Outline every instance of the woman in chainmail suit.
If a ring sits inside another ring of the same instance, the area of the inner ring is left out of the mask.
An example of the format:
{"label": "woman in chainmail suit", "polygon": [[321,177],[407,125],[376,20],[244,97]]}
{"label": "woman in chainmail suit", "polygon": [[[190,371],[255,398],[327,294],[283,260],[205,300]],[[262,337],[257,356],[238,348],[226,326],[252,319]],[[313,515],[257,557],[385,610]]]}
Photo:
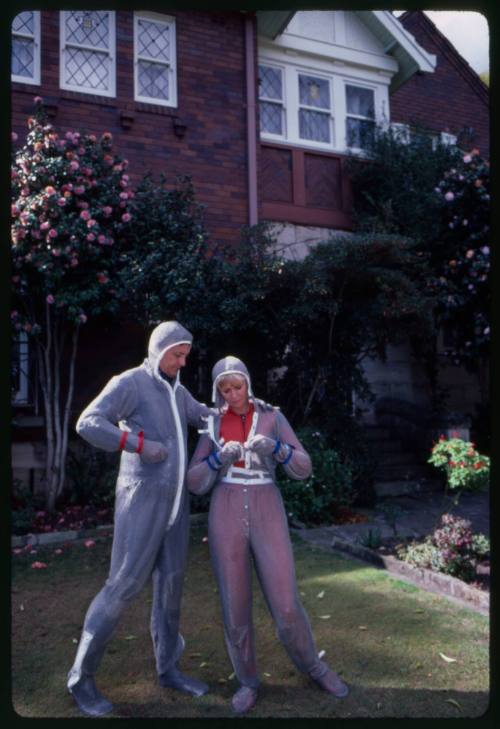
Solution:
{"label": "woman in chainmail suit", "polygon": [[230,356],[218,361],[213,369],[213,399],[217,406],[227,404],[223,416],[210,416],[189,466],[187,477],[188,490],[196,494],[205,494],[213,487],[209,516],[209,542],[212,561],[220,593],[226,645],[240,687],[232,699],[233,710],[241,714],[250,710],[256,702],[259,683],[256,664],[251,609],[252,557],[267,604],[277,627],[278,636],[296,667],[308,675],[322,688],[340,698],[347,695],[348,687],[318,656],[309,621],[298,594],[293,555],[282,498],[275,481],[275,468],[280,462],[289,477],[300,480],[308,478],[311,472],[311,462],[284,415],[276,410],[264,411],[254,399],[248,370],[241,360]]}

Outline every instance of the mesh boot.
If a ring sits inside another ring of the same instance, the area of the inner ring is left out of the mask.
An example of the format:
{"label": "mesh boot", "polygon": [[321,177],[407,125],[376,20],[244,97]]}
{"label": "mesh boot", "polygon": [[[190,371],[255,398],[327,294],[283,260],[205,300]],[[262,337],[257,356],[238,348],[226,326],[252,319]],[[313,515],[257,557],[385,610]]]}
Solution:
{"label": "mesh boot", "polygon": [[231,704],[234,711],[239,714],[247,713],[255,705],[257,698],[257,689],[245,686],[241,686],[232,697]]}
{"label": "mesh boot", "polygon": [[332,694],[338,698],[343,698],[348,695],[349,691],[348,687],[340,678],[337,673],[336,673],[330,669],[328,671],[319,677],[313,679],[322,689]]}
{"label": "mesh boot", "polygon": [[175,667],[167,672],[160,675],[159,678],[159,682],[160,686],[175,689],[187,694],[198,697],[208,692],[209,688],[206,684],[196,679],[186,676]]}
{"label": "mesh boot", "polygon": [[67,687],[70,694],[71,694],[81,712],[88,716],[95,717],[102,716],[109,713],[113,710],[113,705],[99,693],[95,685],[93,676],[88,676],[83,678],[75,684]]}

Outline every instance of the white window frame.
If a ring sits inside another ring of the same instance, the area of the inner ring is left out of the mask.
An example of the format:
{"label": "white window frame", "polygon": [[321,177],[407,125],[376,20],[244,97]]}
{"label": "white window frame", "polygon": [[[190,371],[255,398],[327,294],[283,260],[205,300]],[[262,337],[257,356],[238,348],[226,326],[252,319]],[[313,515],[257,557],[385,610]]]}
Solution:
{"label": "white window frame", "polygon": [[34,50],[34,71],[32,77],[21,76],[13,73],[11,73],[11,81],[24,83],[34,85],[40,85],[41,81],[40,61],[41,49],[40,11],[33,11],[34,31],[33,35],[25,33],[11,31],[12,37],[16,37],[33,40]]}
{"label": "white window frame", "polygon": [[281,72],[282,86],[282,98],[280,103],[278,100],[262,96],[259,89],[259,105],[261,101],[276,104],[276,105],[281,104],[283,115],[282,117],[283,121],[283,134],[277,134],[269,132],[261,132],[261,137],[265,136],[266,139],[281,141],[285,141],[287,138],[287,130],[288,126],[287,121],[286,87],[285,78],[285,74],[286,68],[282,65],[268,62],[262,63],[258,62],[258,66],[265,66]]}
{"label": "white window frame", "polygon": [[[178,107],[177,59],[176,28],[175,17],[152,12],[139,11],[134,13],[134,100],[140,102],[149,103],[169,107]],[[170,26],[171,32],[171,51],[169,64],[165,62],[160,64],[166,66],[169,71],[169,81],[170,99],[166,100],[153,97],[143,96],[139,94],[139,80],[138,76],[139,68],[139,61],[144,60],[151,61],[151,59],[145,56],[140,59],[138,51],[138,28],[140,19],[149,20],[161,25],[166,25]]]}
{"label": "white window frame", "polygon": [[392,131],[395,139],[403,144],[410,144],[411,140],[411,134],[410,125],[406,123],[396,122],[390,122],[390,128]]}
{"label": "white window frame", "polygon": [[[330,148],[334,144],[335,136],[335,127],[333,113],[334,97],[333,80],[330,75],[319,72],[300,69],[296,68],[296,76],[295,91],[297,103],[296,108],[297,110],[293,121],[296,125],[295,135],[300,144],[315,145],[319,145]],[[329,91],[330,106],[328,110],[325,108],[308,106],[300,103],[299,80],[299,75],[315,77],[328,83]],[[299,114],[301,109],[317,112],[329,118],[330,142],[325,142],[314,140],[308,140],[300,137],[300,131]]]}
{"label": "white window frame", "polygon": [[12,394],[11,400],[12,404],[21,405],[25,405],[29,404],[29,345],[28,336],[25,331],[20,331],[17,337],[17,341],[19,349],[19,381],[20,385],[18,390]]}
{"label": "white window frame", "polygon": [[106,11],[109,15],[109,48],[107,52],[109,57],[110,65],[109,74],[110,84],[108,89],[106,90],[74,85],[70,84],[65,81],[65,59],[67,46],[84,49],[93,52],[105,53],[106,49],[97,49],[92,46],[86,46],[82,44],[70,43],[66,42],[65,24],[66,15],[71,11],[60,11],[60,88],[66,90],[74,91],[80,93],[109,97],[116,97],[116,15],[115,11]]}
{"label": "white window frame", "polygon": [[457,136],[446,132],[441,132],[440,135],[440,141],[442,145],[447,146],[456,146],[457,142]]}
{"label": "white window frame", "polygon": [[[372,84],[366,83],[359,81],[344,80],[344,91],[345,113],[344,117],[345,129],[345,148],[351,152],[359,154],[366,154],[367,150],[363,147],[349,146],[347,136],[347,119],[349,118],[367,121],[373,124],[375,130],[377,125],[376,106],[376,87]],[[374,114],[373,118],[349,113],[347,109],[347,86],[372,91],[373,95]]]}
{"label": "white window frame", "polygon": [[[280,49],[266,49],[258,56],[258,65],[282,69],[283,75],[283,90],[285,122],[284,127],[284,135],[280,136],[266,132],[260,132],[261,142],[279,142],[291,146],[349,155],[354,154],[362,156],[368,154],[364,148],[347,147],[347,112],[346,85],[357,86],[374,91],[374,123],[376,127],[384,124],[389,104],[388,81],[380,82],[372,71],[371,78],[364,79],[357,68],[340,67],[328,60],[311,61],[304,59],[285,59]],[[301,139],[299,135],[299,73],[329,80],[330,86],[330,99],[331,139],[330,143]]]}

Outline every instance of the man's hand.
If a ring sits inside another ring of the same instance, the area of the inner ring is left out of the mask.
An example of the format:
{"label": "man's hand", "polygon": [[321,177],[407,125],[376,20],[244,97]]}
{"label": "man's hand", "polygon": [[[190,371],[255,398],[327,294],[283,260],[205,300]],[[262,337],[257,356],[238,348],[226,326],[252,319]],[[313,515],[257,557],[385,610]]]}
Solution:
{"label": "man's hand", "polygon": [[223,465],[233,463],[244,458],[244,456],[242,444],[236,441],[228,441],[223,447],[217,454],[219,458]]}
{"label": "man's hand", "polygon": [[144,440],[143,448],[140,454],[141,460],[145,463],[155,463],[163,461],[167,456],[167,448],[160,442],[149,440]]}
{"label": "man's hand", "polygon": [[261,456],[267,456],[272,454],[276,447],[277,443],[275,440],[260,434],[256,434],[247,441],[245,445],[246,448]]}

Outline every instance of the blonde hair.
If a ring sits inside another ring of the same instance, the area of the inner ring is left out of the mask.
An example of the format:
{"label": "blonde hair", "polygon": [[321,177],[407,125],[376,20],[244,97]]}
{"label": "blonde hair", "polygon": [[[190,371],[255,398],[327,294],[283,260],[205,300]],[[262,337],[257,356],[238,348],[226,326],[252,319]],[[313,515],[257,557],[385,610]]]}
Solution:
{"label": "blonde hair", "polygon": [[245,383],[247,378],[242,374],[236,374],[232,373],[230,374],[224,375],[217,381],[217,386],[218,390],[226,384],[241,383]]}

